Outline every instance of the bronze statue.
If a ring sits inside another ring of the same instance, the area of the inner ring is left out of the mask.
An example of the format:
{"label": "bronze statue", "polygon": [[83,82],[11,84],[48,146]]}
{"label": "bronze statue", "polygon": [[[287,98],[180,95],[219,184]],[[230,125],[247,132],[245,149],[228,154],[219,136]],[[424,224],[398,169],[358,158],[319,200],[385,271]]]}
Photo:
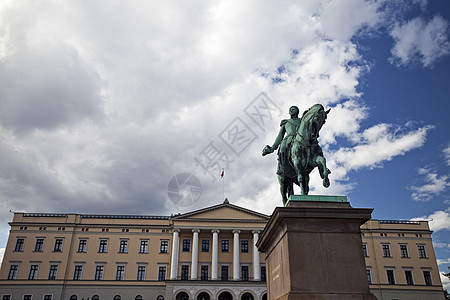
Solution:
{"label": "bronze statue", "polygon": [[323,186],[328,188],[330,184],[328,176],[331,172],[326,166],[326,162],[321,148],[318,143],[319,132],[326,120],[330,110],[329,108],[326,112],[321,104],[316,104],[304,112],[301,118],[298,117],[299,111],[298,107],[294,106],[290,107],[289,111],[291,118],[287,119],[281,121],[279,134],[272,146],[266,145],[262,152],[263,156],[273,152],[280,146],[278,153],[278,162],[277,173],[284,205],[287,201],[287,198],[293,194],[293,183],[300,185],[301,195],[307,195],[309,191],[309,173],[318,166],[320,175],[323,180]]}

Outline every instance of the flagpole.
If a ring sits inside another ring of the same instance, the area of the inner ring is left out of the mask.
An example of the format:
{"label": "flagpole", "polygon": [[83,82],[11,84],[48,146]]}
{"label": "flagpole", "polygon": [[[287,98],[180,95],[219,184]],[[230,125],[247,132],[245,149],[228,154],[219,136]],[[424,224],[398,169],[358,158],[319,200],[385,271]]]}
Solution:
{"label": "flagpole", "polygon": [[223,190],[223,201],[225,199],[224,194],[224,177],[225,179],[224,174],[224,168],[222,172],[222,176]]}

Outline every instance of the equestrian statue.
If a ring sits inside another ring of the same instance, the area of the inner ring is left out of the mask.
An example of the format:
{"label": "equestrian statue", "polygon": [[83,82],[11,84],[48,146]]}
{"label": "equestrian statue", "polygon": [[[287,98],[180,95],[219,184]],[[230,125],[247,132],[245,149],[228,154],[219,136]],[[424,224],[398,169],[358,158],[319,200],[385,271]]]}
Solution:
{"label": "equestrian statue", "polygon": [[318,167],[320,175],[323,180],[323,186],[328,188],[330,184],[328,176],[331,172],[326,166],[326,159],[324,158],[322,150],[318,143],[319,132],[326,120],[330,109],[326,111],[321,104],[316,104],[304,112],[301,118],[298,117],[299,113],[299,108],[295,106],[290,107],[289,112],[291,119],[286,119],[281,121],[279,134],[272,146],[266,145],[262,152],[263,156],[272,153],[278,149],[278,163],[277,172],[283,204],[286,204],[288,197],[294,194],[293,185],[295,183],[300,187],[301,195],[308,195],[309,189],[309,173],[316,167]]}

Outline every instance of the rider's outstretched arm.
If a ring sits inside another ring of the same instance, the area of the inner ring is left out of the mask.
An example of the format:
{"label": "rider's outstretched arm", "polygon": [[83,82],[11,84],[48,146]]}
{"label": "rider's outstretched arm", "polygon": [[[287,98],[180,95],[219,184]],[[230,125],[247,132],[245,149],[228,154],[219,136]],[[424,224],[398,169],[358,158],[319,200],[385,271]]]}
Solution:
{"label": "rider's outstretched arm", "polygon": [[278,135],[273,145],[272,146],[266,145],[266,146],[263,150],[263,151],[262,155],[264,156],[270,153],[273,153],[279,146],[281,142],[282,141],[286,131],[284,126],[283,121]]}
{"label": "rider's outstretched arm", "polygon": [[279,133],[274,143],[271,147],[272,151],[274,151],[278,148],[280,144],[283,139],[285,132],[286,131],[284,126],[281,126]]}

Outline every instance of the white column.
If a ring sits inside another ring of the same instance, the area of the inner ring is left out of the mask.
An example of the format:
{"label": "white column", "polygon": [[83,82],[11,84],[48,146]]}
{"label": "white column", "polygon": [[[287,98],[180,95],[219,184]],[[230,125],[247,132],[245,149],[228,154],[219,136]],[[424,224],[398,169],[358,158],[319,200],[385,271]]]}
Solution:
{"label": "white column", "polygon": [[252,231],[253,235],[253,262],[252,260],[253,268],[253,274],[254,280],[258,280],[258,282],[261,278],[260,258],[260,254],[256,246],[256,244],[259,238],[259,231]]}
{"label": "white column", "polygon": [[170,279],[173,280],[177,279],[178,260],[179,254],[179,229],[174,229],[173,234],[172,252],[171,263],[171,268]]}
{"label": "white column", "polygon": [[193,234],[192,254],[191,267],[191,279],[197,279],[197,275],[198,257],[198,239],[200,230],[196,229],[194,229],[192,230]]}
{"label": "white column", "polygon": [[239,280],[240,275],[239,277],[240,271],[239,273],[240,264],[239,259],[240,251],[239,235],[240,231],[238,230],[233,230],[234,237],[233,248],[233,280]]}
{"label": "white column", "polygon": [[219,230],[212,230],[213,235],[212,248],[212,258],[211,275],[211,279],[213,280],[217,280],[218,278],[218,236]]}

